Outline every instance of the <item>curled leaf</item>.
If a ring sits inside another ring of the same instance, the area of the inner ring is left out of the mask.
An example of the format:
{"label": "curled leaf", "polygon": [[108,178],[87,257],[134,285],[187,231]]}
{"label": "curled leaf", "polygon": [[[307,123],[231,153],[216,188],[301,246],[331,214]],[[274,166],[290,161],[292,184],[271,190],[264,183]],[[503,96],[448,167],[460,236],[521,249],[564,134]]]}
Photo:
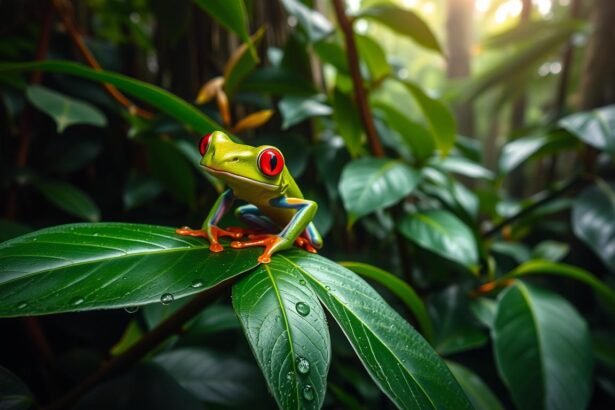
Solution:
{"label": "curled leaf", "polygon": [[257,128],[267,123],[274,113],[274,110],[263,110],[256,112],[249,115],[240,120],[233,128],[232,131],[234,133],[238,133],[246,130],[251,129]]}

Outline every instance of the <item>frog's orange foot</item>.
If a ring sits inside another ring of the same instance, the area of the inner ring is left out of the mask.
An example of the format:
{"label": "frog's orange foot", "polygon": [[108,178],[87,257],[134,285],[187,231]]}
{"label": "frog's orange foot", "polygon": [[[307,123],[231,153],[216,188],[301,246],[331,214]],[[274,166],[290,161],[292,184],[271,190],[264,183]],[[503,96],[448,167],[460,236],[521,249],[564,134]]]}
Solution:
{"label": "frog's orange foot", "polygon": [[183,227],[176,229],[176,233],[180,235],[198,237],[202,237],[208,239],[208,235],[205,231],[201,229],[195,230],[192,229],[187,226],[183,226]]}
{"label": "frog's orange foot", "polygon": [[242,237],[243,233],[235,230],[231,228],[225,229],[220,228],[214,225],[215,226],[211,226],[212,235],[216,238],[225,237],[229,237],[233,239],[238,239]]}
{"label": "frog's orange foot", "polygon": [[300,236],[295,239],[295,245],[306,250],[307,251],[311,253],[317,253],[316,249],[307,238]]}
{"label": "frog's orange foot", "polygon": [[262,230],[254,229],[250,228],[238,227],[227,227],[226,230],[230,232],[237,233],[238,233],[242,236],[237,237],[240,238],[246,236],[257,234],[262,234],[265,232]]}
{"label": "frog's orange foot", "polygon": [[249,247],[261,246],[266,247],[264,251],[258,259],[259,263],[269,263],[271,260],[271,256],[275,250],[277,246],[283,239],[277,235],[271,234],[263,234],[261,235],[251,235],[251,239],[247,241],[242,242],[236,241],[231,242],[231,247],[237,249]]}

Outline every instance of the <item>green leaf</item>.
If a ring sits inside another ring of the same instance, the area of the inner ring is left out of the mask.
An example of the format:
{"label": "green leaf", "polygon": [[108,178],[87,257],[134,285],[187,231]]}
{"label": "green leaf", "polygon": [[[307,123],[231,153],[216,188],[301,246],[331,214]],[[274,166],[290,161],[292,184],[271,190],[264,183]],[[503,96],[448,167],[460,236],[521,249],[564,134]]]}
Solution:
{"label": "green leaf", "polygon": [[[234,356],[197,348],[181,348],[170,351],[164,352],[156,356],[153,361],[164,369],[186,390],[203,402],[236,408],[254,405],[255,400],[259,400],[258,381],[259,377],[258,368],[252,364],[245,362]],[[266,392],[266,388],[263,382],[261,390]]]}
{"label": "green leaf", "polygon": [[362,276],[377,282],[388,289],[394,294],[400,298],[416,318],[424,336],[430,342],[433,337],[433,326],[424,304],[413,288],[399,278],[388,272],[368,264],[356,262],[340,262],[341,265]]}
{"label": "green leaf", "polygon": [[358,110],[354,101],[349,95],[342,92],[336,88],[333,97],[333,108],[334,110],[333,117],[339,133],[343,139],[348,150],[352,157],[358,156],[362,151],[362,140],[363,132]]}
{"label": "green leaf", "polygon": [[446,207],[451,210],[463,220],[469,223],[474,223],[477,217],[479,209],[479,201],[475,193],[471,191],[462,184],[443,172],[437,169],[428,167],[422,169],[423,183],[421,187],[421,191],[436,198]]}
{"label": "green leaf", "polygon": [[443,408],[460,409],[471,408],[470,404],[445,364],[423,338],[385,302],[383,298],[361,278],[339,265],[319,256],[299,251],[281,253],[273,257],[299,270],[310,285],[341,328],[374,381],[396,406],[403,409]]}
{"label": "green leaf", "polygon": [[432,344],[437,352],[442,355],[450,355],[478,348],[484,346],[488,340],[487,334],[475,319],[470,307],[467,289],[457,285],[452,285],[434,294],[429,299],[429,309],[435,328],[435,336]]}
{"label": "green leaf", "polygon": [[233,287],[233,306],[242,323],[245,333],[272,393],[281,409],[317,409],[321,407],[326,393],[326,380],[330,362],[331,349],[329,334],[324,313],[312,288],[307,285],[300,269],[289,264],[284,259],[274,258],[269,265],[261,265]]}
{"label": "green leaf", "polygon": [[383,116],[387,126],[396,132],[400,137],[400,143],[408,147],[411,151],[414,157],[419,160],[423,160],[431,156],[435,148],[435,140],[430,131],[420,124],[412,120],[395,108],[386,103],[376,103],[375,107]]}
{"label": "green leaf", "polygon": [[548,408],[567,409],[587,408],[592,388],[592,371],[593,363],[590,337],[587,324],[571,304],[558,295],[517,281],[514,285],[505,290],[500,296],[492,333],[497,366],[500,374],[518,408],[544,409]]}
{"label": "green leaf", "polygon": [[398,229],[406,238],[420,246],[429,250],[445,258],[461,264],[472,270],[476,270],[479,260],[476,241],[471,229],[450,212],[443,210],[431,210],[407,215],[401,222]]}
{"label": "green leaf", "polygon": [[162,191],[162,186],[158,180],[153,178],[132,174],[128,178],[122,197],[125,210],[131,210],[147,203],[156,198]]}
{"label": "green leaf", "polygon": [[356,17],[357,19],[362,18],[376,21],[386,26],[401,35],[408,37],[420,45],[426,48],[437,52],[443,55],[443,51],[438,42],[434,34],[425,21],[412,11],[388,4],[380,4],[362,10]]}
{"label": "green leaf", "polygon": [[182,154],[180,153],[172,142],[163,140],[147,140],[148,163],[152,173],[166,188],[177,200],[190,205],[194,203],[196,188],[196,182],[193,171]]}
{"label": "green leaf", "polygon": [[557,241],[549,240],[540,242],[533,250],[532,255],[532,259],[542,259],[557,262],[562,259],[569,253],[570,247],[567,243]]}
{"label": "green leaf", "polygon": [[[224,70],[224,88],[228,95],[233,95],[242,81],[249,73],[253,71],[256,66],[260,62],[255,53],[248,52],[250,43],[244,43],[231,57]],[[265,32],[265,28],[262,27],[250,37],[250,41],[253,47],[259,47]]]}
{"label": "green leaf", "polygon": [[486,297],[478,297],[480,298],[473,299],[470,303],[470,308],[474,315],[485,327],[490,328],[492,327],[497,309],[497,303],[493,300]]}
{"label": "green leaf", "polygon": [[318,116],[325,116],[333,114],[333,109],[329,106],[324,104],[325,98],[323,95],[315,95],[308,98],[291,96],[282,98],[278,103],[278,107],[283,119],[282,129],[287,129],[292,126],[301,122],[306,119]]}
{"label": "green leaf", "polygon": [[504,407],[493,393],[480,377],[471,370],[457,363],[450,361],[445,362],[463,389],[465,393],[470,400],[473,406],[477,410],[497,410],[504,409]]}
{"label": "green leaf", "polygon": [[162,295],[171,295],[175,300],[210,288],[256,266],[259,249],[238,251],[228,247],[221,253],[209,252],[206,240],[176,235],[173,228],[137,224],[99,223],[66,225],[40,230],[0,244],[0,259],[2,263],[0,274],[0,317],[7,317],[108,308],[132,307],[152,303],[160,303]]}
{"label": "green leaf", "polygon": [[498,170],[501,175],[506,175],[526,161],[532,159],[548,154],[572,148],[577,144],[574,138],[570,133],[564,132],[552,132],[545,135],[536,135],[518,138],[508,143],[503,147],[499,157]]}
{"label": "green leaf", "polygon": [[121,410],[128,410],[140,408],[145,409],[166,409],[175,408],[185,410],[202,410],[202,404],[191,394],[179,385],[170,374],[154,363],[149,362],[145,363],[139,363],[129,371],[116,378],[102,383],[91,390],[72,409],[79,410],[104,410],[108,409]]}
{"label": "green leaf", "polygon": [[299,24],[305,31],[308,37],[311,42],[316,42],[328,36],[333,32],[334,28],[324,15],[317,11],[310,8],[303,4],[301,0],[281,0],[282,4],[288,13],[296,18]]}
{"label": "green leaf", "polygon": [[558,123],[559,126],[567,130],[586,143],[596,148],[607,152],[611,154],[615,154],[615,105],[612,105],[586,112],[578,113],[562,118]]}
{"label": "green leaf", "polygon": [[66,127],[75,124],[87,124],[102,127],[106,126],[107,122],[105,116],[97,108],[90,104],[70,97],[42,86],[36,85],[31,85],[26,90],[26,94],[30,102],[37,108],[52,117],[56,123],[58,133],[62,133]]}
{"label": "green leaf", "polygon": [[26,385],[15,375],[7,369],[1,366],[0,367],[0,408],[3,410],[26,410],[32,408],[35,403],[34,397]]}
{"label": "green leaf", "polygon": [[609,184],[600,181],[596,185],[585,190],[581,194],[574,202],[572,213],[572,225],[575,235],[588,245],[602,260],[610,270],[615,272],[615,184],[611,183]]}
{"label": "green leaf", "polygon": [[434,158],[430,163],[430,165],[440,168],[446,171],[472,178],[478,178],[490,180],[494,178],[493,172],[486,168],[464,157],[453,156],[449,156],[445,158]]}
{"label": "green leaf", "polygon": [[390,206],[398,202],[413,191],[420,179],[420,174],[401,161],[379,158],[366,157],[349,162],[343,169],[339,184],[339,189],[345,209],[348,213],[348,221],[349,227],[358,219],[378,209]]}
{"label": "green leaf", "polygon": [[265,67],[256,70],[241,83],[240,91],[255,92],[283,96],[294,95],[307,96],[312,95],[317,92],[314,86],[302,76],[290,70],[280,67]]}
{"label": "green leaf", "polygon": [[213,186],[218,193],[222,193],[225,188],[224,182],[205,171],[204,167],[200,164],[202,157],[196,144],[187,141],[182,139],[179,139],[174,141],[176,148],[197,171]]}
{"label": "green leaf", "polygon": [[446,156],[454,146],[456,138],[456,124],[454,116],[448,107],[440,101],[427,95],[422,89],[415,84],[408,81],[403,81],[402,83],[414,97],[426,119],[435,141],[443,156]]}
{"label": "green leaf", "polygon": [[217,22],[235,33],[245,42],[250,42],[248,30],[248,22],[247,11],[243,0],[194,0],[197,5],[207,13],[211,15]]}
{"label": "green leaf", "polygon": [[493,49],[498,49],[509,46],[513,47],[523,43],[535,42],[539,38],[550,37],[554,35],[561,34],[569,35],[584,28],[585,22],[578,20],[567,19],[559,20],[551,20],[542,19],[526,21],[522,24],[514,25],[510,29],[488,36],[482,43],[483,47]]}
{"label": "green leaf", "polygon": [[371,79],[373,82],[381,79],[391,73],[391,68],[387,62],[386,55],[378,43],[371,38],[365,35],[355,34],[355,39],[359,54],[362,59],[365,63],[371,75]]}
{"label": "green leaf", "polygon": [[51,203],[70,214],[86,220],[94,222],[100,220],[100,211],[92,199],[85,193],[76,187],[63,181],[58,181],[46,180],[37,182],[34,185]]}
{"label": "green leaf", "polygon": [[332,65],[339,73],[348,73],[349,70],[344,47],[335,40],[328,41],[322,40],[313,44],[313,49],[320,59],[322,63],[326,63]]}
{"label": "green leaf", "polygon": [[77,63],[65,61],[43,61],[28,63],[0,63],[0,76],[10,72],[37,71],[57,72],[74,75],[100,82],[112,84],[122,91],[140,99],[166,113],[177,120],[190,126],[195,132],[203,134],[223,129],[221,126],[184,100],[161,88],[120,74],[99,70],[95,70]]}
{"label": "green leaf", "polygon": [[567,277],[584,283],[592,287],[597,293],[606,298],[609,302],[615,306],[615,292],[589,272],[581,268],[571,265],[544,260],[531,260],[522,264],[501,278],[502,280],[529,275],[543,274],[548,275],[553,275]]}

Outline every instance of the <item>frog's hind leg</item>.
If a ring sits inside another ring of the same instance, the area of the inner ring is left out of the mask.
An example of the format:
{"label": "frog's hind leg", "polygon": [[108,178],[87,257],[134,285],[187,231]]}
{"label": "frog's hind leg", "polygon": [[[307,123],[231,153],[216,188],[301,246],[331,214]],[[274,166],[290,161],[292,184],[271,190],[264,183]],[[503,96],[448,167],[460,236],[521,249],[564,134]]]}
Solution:
{"label": "frog's hind leg", "polygon": [[235,216],[241,221],[253,229],[242,229],[243,233],[252,236],[262,234],[279,232],[281,228],[277,225],[269,218],[262,213],[259,208],[250,204],[249,204],[238,207],[235,211]]}

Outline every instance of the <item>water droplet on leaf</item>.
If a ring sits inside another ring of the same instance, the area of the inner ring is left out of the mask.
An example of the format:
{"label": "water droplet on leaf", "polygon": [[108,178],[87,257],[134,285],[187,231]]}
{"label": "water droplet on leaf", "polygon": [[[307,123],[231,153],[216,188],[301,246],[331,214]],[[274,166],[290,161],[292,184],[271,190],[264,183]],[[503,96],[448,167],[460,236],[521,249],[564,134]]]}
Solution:
{"label": "water droplet on leaf", "polygon": [[326,287],[325,285],[325,289],[328,291],[332,290],[331,289],[331,287],[327,285]]}
{"label": "water droplet on leaf", "polygon": [[306,281],[303,279],[302,279],[298,282],[302,285],[306,285]]}
{"label": "water droplet on leaf", "polygon": [[161,297],[160,300],[163,305],[167,305],[173,302],[174,301],[174,297],[172,294],[168,293],[164,293]]}
{"label": "water droplet on leaf", "polygon": [[198,288],[203,287],[203,282],[201,280],[195,279],[197,280],[193,280],[190,286],[192,288]]}
{"label": "water droplet on leaf", "polygon": [[314,391],[311,385],[306,385],[303,390],[303,395],[304,399],[308,401],[312,401],[314,398]]}
{"label": "water droplet on leaf", "polygon": [[289,371],[286,376],[286,378],[288,381],[292,381],[294,378],[294,373],[293,371]]}
{"label": "water droplet on leaf", "polygon": [[131,314],[135,313],[139,310],[139,306],[128,306],[123,309],[126,311],[126,312]]}
{"label": "water droplet on leaf", "polygon": [[299,314],[303,316],[307,316],[310,312],[310,308],[306,303],[302,302],[298,302],[296,305],[296,309]]}
{"label": "water droplet on leaf", "polygon": [[81,305],[84,301],[84,299],[80,297],[75,297],[77,298],[73,298],[70,303],[72,306],[76,306]]}
{"label": "water droplet on leaf", "polygon": [[20,302],[16,305],[16,308],[19,310],[26,308],[28,306],[27,302],[23,301],[22,301]]}
{"label": "water droplet on leaf", "polygon": [[305,374],[309,373],[310,369],[310,364],[308,360],[302,357],[298,357],[296,360],[297,369],[299,373],[304,374]]}

